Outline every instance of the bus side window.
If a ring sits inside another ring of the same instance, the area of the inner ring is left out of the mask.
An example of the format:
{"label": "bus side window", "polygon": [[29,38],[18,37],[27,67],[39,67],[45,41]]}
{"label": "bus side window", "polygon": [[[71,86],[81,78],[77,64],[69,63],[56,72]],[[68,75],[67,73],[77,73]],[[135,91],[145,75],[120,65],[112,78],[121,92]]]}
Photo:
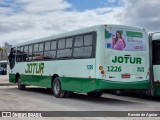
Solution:
{"label": "bus side window", "polygon": [[75,47],[82,46],[83,46],[83,36],[81,34],[80,36],[76,36],[75,39],[74,47],[75,45]]}
{"label": "bus side window", "polygon": [[91,34],[87,34],[89,35],[84,35],[84,45],[92,45],[93,35]]}
{"label": "bus side window", "polygon": [[88,47],[84,47],[74,48],[73,57],[79,58],[77,57],[82,58],[90,58],[91,56],[92,51],[92,47],[90,46]]}
{"label": "bus side window", "polygon": [[157,42],[157,40],[154,44],[154,48],[153,51],[154,49],[154,53],[153,56],[154,54],[153,60],[155,64],[160,64],[160,42]]}
{"label": "bus side window", "polygon": [[51,48],[51,42],[46,42],[45,45],[45,51],[49,51]]}
{"label": "bus side window", "polygon": [[73,41],[73,37],[69,37],[71,38],[67,38],[66,41],[66,48],[72,48]]}
{"label": "bus side window", "polygon": [[33,59],[34,60],[43,60],[44,58],[43,52],[44,50],[44,43],[38,43],[40,44],[35,44],[34,46]]}
{"label": "bus side window", "polygon": [[57,42],[56,41],[52,41],[51,44],[51,50],[56,50],[57,46]]}
{"label": "bus side window", "polygon": [[84,34],[86,35],[81,36],[83,35],[79,36],[76,36],[75,39],[74,48],[73,53],[73,57],[76,58],[88,58],[92,57],[92,48],[93,34]]}
{"label": "bus side window", "polygon": [[33,56],[33,45],[29,45],[29,50],[28,57],[29,61],[31,61]]}
{"label": "bus side window", "polygon": [[60,39],[58,42],[58,49],[64,49],[65,47],[65,39]]}
{"label": "bus side window", "polygon": [[57,56],[56,55],[57,59],[71,59],[72,51],[71,46],[72,48],[72,42],[71,44],[72,41],[68,39],[67,40],[67,45],[66,43],[66,39],[61,39],[58,41],[58,45]]}
{"label": "bus side window", "polygon": [[50,42],[46,42],[45,45],[44,55],[44,59],[47,59],[45,60],[50,59],[54,59],[56,55],[56,41],[52,41]]}
{"label": "bus side window", "polygon": [[153,64],[160,64],[160,54],[159,56],[160,52],[160,42],[157,41],[153,41],[152,43],[153,47],[152,45],[153,49],[152,54],[153,60]]}
{"label": "bus side window", "polygon": [[19,47],[17,48],[16,61],[19,62],[23,61],[23,47]]}
{"label": "bus side window", "polygon": [[29,61],[29,57],[28,53],[29,51],[28,50],[28,46],[25,46],[24,48],[23,61]]}

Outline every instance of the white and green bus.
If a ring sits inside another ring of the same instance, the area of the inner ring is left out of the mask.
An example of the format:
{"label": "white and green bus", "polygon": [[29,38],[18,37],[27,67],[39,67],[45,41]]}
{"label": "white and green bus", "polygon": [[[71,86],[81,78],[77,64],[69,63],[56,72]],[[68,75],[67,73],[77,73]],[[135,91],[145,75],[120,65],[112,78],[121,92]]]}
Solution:
{"label": "white and green bus", "polygon": [[151,62],[150,66],[151,64],[150,69],[151,67],[150,72],[151,77],[150,84],[151,82],[150,86],[151,84],[150,89],[153,97],[154,96],[160,96],[160,72],[159,74],[160,70],[160,31],[158,34],[158,32],[156,33],[151,33],[149,34],[150,46],[150,57],[151,55],[150,60],[151,61],[150,64]]}
{"label": "white and green bus", "polygon": [[9,56],[10,66],[11,70],[9,76],[9,81],[13,83],[18,83],[18,89],[24,89],[26,85],[42,86],[40,87],[52,88],[55,97],[66,97],[71,92],[86,93],[90,96],[101,96],[104,90],[148,90],[150,82],[149,79],[149,49],[148,36],[146,30],[139,28],[127,26],[119,25],[98,25],[96,26],[90,27],[65,33],[33,40],[16,45],[12,48]]}

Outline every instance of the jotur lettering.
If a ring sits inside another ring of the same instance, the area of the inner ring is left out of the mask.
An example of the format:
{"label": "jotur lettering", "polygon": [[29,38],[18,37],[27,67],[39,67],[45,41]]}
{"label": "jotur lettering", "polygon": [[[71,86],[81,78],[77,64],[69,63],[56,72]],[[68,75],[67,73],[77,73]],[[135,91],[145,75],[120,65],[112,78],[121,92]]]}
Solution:
{"label": "jotur lettering", "polygon": [[29,63],[28,65],[27,63],[27,68],[25,69],[25,73],[30,73],[43,74],[44,70],[44,63]]}
{"label": "jotur lettering", "polygon": [[140,57],[136,57],[122,56],[115,56],[112,60],[113,63],[126,63],[137,64],[141,64],[142,63],[142,59]]}

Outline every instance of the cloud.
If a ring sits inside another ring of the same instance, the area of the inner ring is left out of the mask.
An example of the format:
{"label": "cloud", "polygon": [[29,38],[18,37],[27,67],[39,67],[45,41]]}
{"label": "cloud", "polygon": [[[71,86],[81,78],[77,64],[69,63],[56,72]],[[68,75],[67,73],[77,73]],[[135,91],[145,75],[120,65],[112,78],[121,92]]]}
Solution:
{"label": "cloud", "polygon": [[115,19],[111,19],[117,14],[121,14],[118,12],[120,12],[122,8],[118,7],[114,9],[110,7],[106,8],[100,8],[91,10],[87,10],[83,12],[77,11],[71,10],[73,11],[67,11],[67,9],[72,7],[72,5],[63,0],[54,0],[54,2],[50,0],[43,1],[39,2],[39,0],[16,0],[17,4],[21,4],[26,5],[23,7],[23,11],[15,13],[16,14],[10,15],[0,15],[4,18],[0,20],[0,39],[1,39],[0,43],[8,42],[12,44],[32,39],[50,35],[55,34],[56,34],[81,28],[85,27],[99,24],[114,23],[119,23],[116,21],[118,18],[117,16]]}
{"label": "cloud", "polygon": [[121,18],[122,22],[127,24],[129,25],[140,26],[145,28],[149,30],[150,31],[158,31],[159,28],[156,26],[159,26],[160,20],[160,14],[158,13],[160,10],[160,4],[159,0],[152,0],[154,1],[146,0],[125,0],[125,2],[126,6],[124,10],[123,17]]}
{"label": "cloud", "polygon": [[110,3],[115,3],[117,1],[115,0],[107,0],[109,4]]}
{"label": "cloud", "polygon": [[[150,0],[125,0],[120,2],[124,2],[124,6],[110,7],[106,7],[89,10],[79,11],[75,10],[73,5],[65,0],[14,0],[14,6],[18,6],[18,8],[13,7],[13,5],[10,7],[4,7],[5,2],[3,2],[3,8],[0,1],[0,37],[1,41],[0,42],[0,46],[5,42],[12,44],[25,41],[32,39],[41,37],[60,33],[81,28],[94,25],[101,24],[119,24],[130,25],[147,28],[150,31],[158,31],[157,25],[159,27],[160,15],[157,11],[160,11],[160,4],[158,0],[148,1]],[[114,2],[116,0],[110,0],[110,2]]]}
{"label": "cloud", "polygon": [[46,1],[42,0],[17,0],[17,2],[21,2],[22,3],[27,4],[24,8],[26,12],[34,13],[49,12],[49,11],[51,12],[57,10],[64,10],[71,7],[71,4],[68,3],[64,0],[44,0]]}

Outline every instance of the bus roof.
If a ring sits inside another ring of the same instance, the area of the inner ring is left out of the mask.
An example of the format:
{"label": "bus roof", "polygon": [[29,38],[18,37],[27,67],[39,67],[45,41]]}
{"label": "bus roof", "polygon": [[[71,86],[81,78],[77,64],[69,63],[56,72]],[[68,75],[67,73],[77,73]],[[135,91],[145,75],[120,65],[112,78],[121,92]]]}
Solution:
{"label": "bus roof", "polygon": [[160,32],[156,33],[153,33],[152,38],[152,40],[160,40]]}
{"label": "bus roof", "polygon": [[0,62],[1,63],[7,63],[7,60],[3,60],[1,61]]}
{"label": "bus roof", "polygon": [[114,27],[125,28],[129,28],[127,27],[134,29],[144,30],[146,29],[136,27],[123,25],[118,25],[108,24],[106,25],[98,25],[85,28],[80,29],[67,32],[59,34],[53,35],[48,36],[34,39],[28,40],[26,42],[22,42],[12,46],[15,47],[21,46],[25,45],[28,45],[33,43],[42,42],[44,41],[56,39],[65,37],[69,37],[73,35],[86,33],[89,32],[96,31],[101,27],[107,27],[111,28]]}

